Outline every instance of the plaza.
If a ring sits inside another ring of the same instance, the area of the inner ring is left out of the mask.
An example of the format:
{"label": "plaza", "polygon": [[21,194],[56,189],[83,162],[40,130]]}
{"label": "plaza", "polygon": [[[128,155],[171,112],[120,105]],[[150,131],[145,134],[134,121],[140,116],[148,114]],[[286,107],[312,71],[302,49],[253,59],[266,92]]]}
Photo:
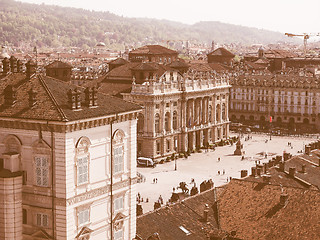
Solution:
{"label": "plaza", "polygon": [[[233,153],[236,148],[236,144],[218,147],[214,150],[205,151],[198,153],[191,154],[187,159],[181,158],[176,160],[177,171],[175,168],[175,161],[167,162],[163,164],[159,164],[154,168],[137,168],[137,171],[145,177],[145,181],[137,184],[137,191],[143,199],[141,203],[143,209],[143,213],[153,210],[154,202],[158,201],[160,194],[165,204],[172,195],[173,187],[177,193],[182,191],[176,188],[180,182],[187,182],[189,190],[193,185],[190,180],[193,178],[198,189],[202,181],[212,179],[215,187],[226,184],[230,178],[240,178],[240,174],[241,170],[248,170],[249,175],[251,167],[255,165],[256,161],[263,163],[268,161],[273,157],[277,155],[282,155],[284,151],[296,155],[299,151],[303,150],[305,145],[316,140],[316,137],[302,137],[280,136],[273,136],[271,141],[270,136],[265,134],[250,134],[251,138],[245,142],[246,134],[241,140],[245,153],[243,161],[241,156],[235,156]],[[153,179],[157,179],[157,183],[154,183]],[[291,146],[287,145],[290,141]],[[264,157],[267,153],[267,158]],[[148,202],[145,201],[148,197]]]}

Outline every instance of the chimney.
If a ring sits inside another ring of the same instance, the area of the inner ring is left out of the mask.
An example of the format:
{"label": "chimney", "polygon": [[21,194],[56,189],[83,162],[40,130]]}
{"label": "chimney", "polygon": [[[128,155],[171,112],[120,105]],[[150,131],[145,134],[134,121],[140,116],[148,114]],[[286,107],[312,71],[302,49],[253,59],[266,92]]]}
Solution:
{"label": "chimney", "polygon": [[4,90],[4,105],[7,106],[12,106],[16,101],[16,92],[12,86],[10,85],[8,85]]}
{"label": "chimney", "polygon": [[16,73],[17,71],[17,59],[12,55],[10,58],[10,63],[11,71],[12,73]]}
{"label": "chimney", "polygon": [[291,155],[292,154],[288,153],[284,152],[283,154],[283,158],[285,162],[286,161],[290,159]]}
{"label": "chimney", "polygon": [[284,172],[285,166],[285,162],[279,162],[279,170],[283,172]]}
{"label": "chimney", "polygon": [[261,167],[258,167],[256,168],[257,176],[261,176],[261,169],[262,171]]}
{"label": "chimney", "polygon": [[243,178],[247,176],[248,175],[248,171],[246,170],[241,170],[241,178]]}
{"label": "chimney", "polygon": [[251,169],[251,176],[255,177],[256,175],[256,169],[257,168],[253,167]]}
{"label": "chimney", "polygon": [[295,176],[296,168],[294,167],[290,167],[289,170],[289,174],[292,178],[293,177]]}
{"label": "chimney", "polygon": [[36,92],[32,89],[31,88],[28,92],[29,96],[29,107],[31,107],[35,105],[36,101]]}
{"label": "chimney", "polygon": [[18,60],[17,63],[17,71],[18,73],[22,73],[23,69],[23,64],[21,60]]}
{"label": "chimney", "polygon": [[208,204],[205,204],[204,215],[203,213],[203,218],[205,222],[208,222],[208,218],[209,208]]}
{"label": "chimney", "polygon": [[277,155],[275,160],[275,164],[276,164],[282,161],[282,156],[278,155]]}
{"label": "chimney", "polygon": [[96,87],[89,88],[88,86],[85,90],[85,104],[89,107],[93,107],[97,106],[97,92],[95,88]]}
{"label": "chimney", "polygon": [[3,75],[7,75],[10,71],[10,61],[9,59],[5,57],[2,62],[3,64]]}
{"label": "chimney", "polygon": [[77,110],[81,109],[81,101],[80,94],[81,92],[76,89],[74,89],[74,91],[71,89],[69,89],[67,93],[68,99],[68,103],[69,107],[73,110]]}
{"label": "chimney", "polygon": [[305,148],[305,153],[306,155],[310,155],[311,147],[312,146],[306,145]]}
{"label": "chimney", "polygon": [[26,75],[27,79],[30,79],[32,75],[36,73],[36,63],[34,61],[30,60],[26,63]]}
{"label": "chimney", "polygon": [[279,202],[280,206],[284,207],[287,203],[288,201],[288,194],[284,193],[281,193],[280,198],[280,204]]}
{"label": "chimney", "polygon": [[264,163],[263,165],[264,173],[265,175],[268,171],[268,163]]}
{"label": "chimney", "polygon": [[301,171],[302,173],[306,173],[306,165],[304,164],[303,163]]}

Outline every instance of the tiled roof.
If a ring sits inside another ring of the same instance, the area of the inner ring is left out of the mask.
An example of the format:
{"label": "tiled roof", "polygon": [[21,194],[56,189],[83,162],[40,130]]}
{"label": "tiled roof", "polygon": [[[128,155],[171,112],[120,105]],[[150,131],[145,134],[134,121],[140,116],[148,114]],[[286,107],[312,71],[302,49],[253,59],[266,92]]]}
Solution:
{"label": "tiled roof", "polygon": [[117,58],[117,59],[110,61],[109,64],[116,65],[122,65],[128,63],[128,61],[122,58]]}
{"label": "tiled roof", "polygon": [[[282,239],[299,240],[318,239],[320,235],[320,227],[319,229],[320,217],[319,211],[320,203],[320,192],[315,190],[308,190],[300,188],[282,187],[278,185],[273,185],[233,179],[225,188],[218,201],[219,215],[219,221],[222,230],[235,233],[235,237],[248,240],[255,239],[259,240],[270,239]],[[288,197],[286,204],[280,205],[280,196],[283,191]]]}
{"label": "tiled roof", "polygon": [[51,63],[44,68],[71,68],[73,67],[69,64],[61,61],[55,61]]}
{"label": "tiled roof", "polygon": [[180,61],[174,61],[167,65],[168,66],[174,68],[188,68],[189,66],[190,65],[183,61],[178,60]]}
{"label": "tiled roof", "polygon": [[208,71],[213,71],[213,70],[218,72],[221,71],[225,71],[229,69],[228,67],[221,65],[223,64],[215,63],[190,63],[189,66],[190,66],[189,69],[195,71],[207,72]]}
{"label": "tiled roof", "polygon": [[286,50],[275,49],[271,49],[269,50],[268,50],[264,52],[264,56],[267,58],[289,58],[298,57],[298,55],[297,54]]}
{"label": "tiled roof", "polygon": [[[24,74],[11,74],[0,80],[0,117],[20,118],[27,119],[62,121],[70,121],[105,116],[113,114],[139,110],[140,107],[132,103],[127,102],[115,97],[100,93],[97,93],[98,103],[97,107],[90,108],[84,104],[84,88],[78,87],[70,83],[68,83],[46,76],[36,75],[32,76],[30,80],[27,80]],[[81,92],[82,106],[82,110],[72,110],[68,105],[67,90],[78,88]],[[4,90],[8,85],[12,85],[16,91],[16,102],[11,106],[4,106]],[[30,107],[28,102],[29,97],[28,93],[32,88],[36,93],[36,102],[34,106]]]}
{"label": "tiled roof", "polygon": [[[159,234],[160,239],[171,240],[184,239],[182,240],[195,239],[200,239],[207,240],[207,237],[213,229],[217,228],[217,225],[213,206],[215,202],[213,189],[186,199],[180,202],[167,206],[161,208],[141,216],[137,217],[137,235],[143,239],[147,239],[150,236],[155,233]],[[203,218],[203,213],[205,208],[205,204],[209,204],[208,222],[205,222]],[[182,227],[191,233],[188,235],[179,227]]]}
{"label": "tiled roof", "polygon": [[159,54],[179,54],[176,51],[169,49],[160,45],[147,45],[142,47],[141,47],[131,51],[129,54],[148,54],[152,55]]}
{"label": "tiled roof", "polygon": [[234,57],[235,55],[229,51],[224,48],[220,48],[216,49],[208,54],[208,56],[217,56],[230,57]]}

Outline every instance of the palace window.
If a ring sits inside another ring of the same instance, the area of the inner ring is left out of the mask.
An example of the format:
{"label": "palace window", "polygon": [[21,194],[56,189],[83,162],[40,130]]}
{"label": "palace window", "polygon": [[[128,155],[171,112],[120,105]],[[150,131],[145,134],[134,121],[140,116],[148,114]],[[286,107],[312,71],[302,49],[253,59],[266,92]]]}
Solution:
{"label": "palace window", "polygon": [[156,153],[159,154],[160,154],[161,148],[160,142],[159,139],[156,143]]}
{"label": "palace window", "polygon": [[115,146],[113,150],[114,159],[113,164],[113,171],[114,173],[118,173],[123,171],[123,164],[124,160],[123,147],[122,145],[118,146]]}
{"label": "palace window", "polygon": [[144,129],[144,115],[140,113],[138,116],[138,121],[137,126],[139,134],[140,133],[142,133]]}
{"label": "palace window", "polygon": [[78,226],[81,226],[89,222],[90,218],[90,210],[89,208],[85,208],[85,209],[78,210]]}
{"label": "palace window", "polygon": [[175,110],[173,113],[173,129],[176,130],[177,128],[177,113]]}
{"label": "palace window", "polygon": [[123,240],[123,229],[121,229],[117,231],[114,233],[114,240]]}
{"label": "palace window", "polygon": [[155,131],[156,133],[160,133],[160,118],[159,114],[156,114],[155,117]]}
{"label": "palace window", "polygon": [[167,148],[167,152],[170,152],[170,140],[167,140],[166,142]]}
{"label": "palace window", "polygon": [[114,200],[114,211],[116,212],[122,210],[124,207],[124,197],[122,196],[117,198]]}
{"label": "palace window", "polygon": [[113,173],[116,174],[124,171],[124,137],[125,135],[123,131],[119,130],[118,129],[115,133],[113,140]]}
{"label": "palace window", "polygon": [[165,129],[166,131],[170,131],[170,114],[168,111],[165,115]]}
{"label": "palace window", "polygon": [[89,182],[89,161],[90,157],[89,154],[90,140],[86,137],[81,137],[78,141],[76,145],[76,163],[77,185],[80,185],[85,184]]}
{"label": "palace window", "polygon": [[49,168],[48,157],[46,156],[37,156],[33,159],[35,159],[35,169],[36,185],[39,186],[44,187],[48,187],[49,183]]}
{"label": "palace window", "polygon": [[37,213],[36,216],[36,222],[37,226],[44,227],[48,227],[49,223],[48,225],[48,215],[46,214],[41,213]]}

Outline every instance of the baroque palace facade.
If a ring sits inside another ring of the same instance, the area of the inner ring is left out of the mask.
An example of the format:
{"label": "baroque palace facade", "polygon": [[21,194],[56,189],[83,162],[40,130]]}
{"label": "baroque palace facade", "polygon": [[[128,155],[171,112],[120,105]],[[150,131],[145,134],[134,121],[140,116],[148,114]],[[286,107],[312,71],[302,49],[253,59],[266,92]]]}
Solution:
{"label": "baroque palace facade", "polygon": [[141,109],[139,106],[98,92],[93,88],[84,89],[54,78],[37,74],[34,62],[28,62],[26,74],[21,72],[14,57],[3,61],[3,70],[0,81],[0,211],[0,239],[5,240],[38,239],[59,239],[63,240],[108,239],[121,240],[134,239],[136,232],[136,139],[137,116]]}
{"label": "baroque palace facade", "polygon": [[178,58],[177,52],[158,45],[148,45],[132,51],[129,55],[129,62],[122,59],[117,59],[109,63],[110,70],[102,81],[90,83],[99,85],[99,90],[109,94],[121,97],[125,100],[133,102],[144,107],[138,118],[138,155],[158,159],[169,156],[174,153],[197,149],[227,138],[229,134],[228,104],[229,98],[229,78],[228,69],[219,63],[188,63]]}
{"label": "baroque palace facade", "polygon": [[275,74],[267,71],[245,72],[241,72],[235,73],[231,80],[232,88],[230,94],[230,115],[232,121],[238,121],[253,124],[258,124],[263,127],[269,126],[271,116],[272,127],[287,127],[293,131],[296,132],[320,130],[320,97],[319,86],[320,80],[318,75],[305,70],[286,71]]}

